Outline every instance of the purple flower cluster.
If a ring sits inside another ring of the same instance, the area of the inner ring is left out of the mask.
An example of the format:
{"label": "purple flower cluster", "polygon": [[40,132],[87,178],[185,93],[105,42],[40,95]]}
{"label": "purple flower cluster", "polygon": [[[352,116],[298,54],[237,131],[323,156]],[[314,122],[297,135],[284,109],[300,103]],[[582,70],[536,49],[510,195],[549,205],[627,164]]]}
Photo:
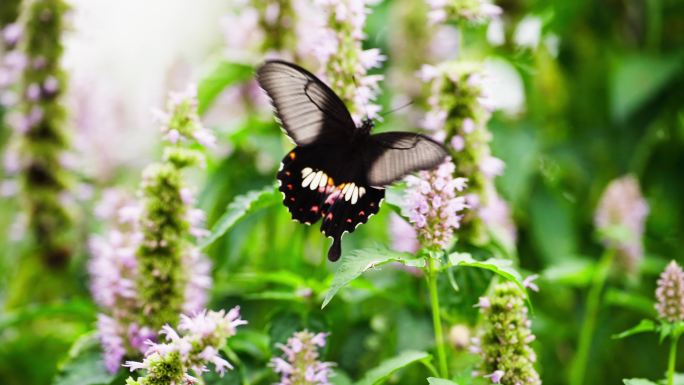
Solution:
{"label": "purple flower cluster", "polygon": [[148,347],[143,362],[129,361],[124,365],[132,371],[139,370],[145,370],[147,374],[135,380],[129,378],[127,384],[131,385],[166,384],[185,384],[202,383],[198,378],[188,373],[192,370],[196,376],[209,371],[207,365],[212,364],[216,373],[223,374],[234,367],[219,354],[220,350],[226,345],[227,339],[235,335],[238,327],[248,323],[240,318],[239,307],[235,307],[229,311],[202,311],[191,317],[183,314],[177,330],[166,324],[159,333],[164,336],[166,343],[156,343],[150,340],[145,342]]}
{"label": "purple flower cluster", "polygon": [[[11,107],[18,101],[18,97],[16,93],[12,88],[18,81],[22,71],[26,65],[27,60],[25,56],[17,47],[20,38],[22,34],[22,27],[17,23],[13,23],[8,25],[0,31],[0,105],[4,107]],[[17,126],[16,123],[11,126]],[[16,114],[14,119],[17,119]]]}
{"label": "purple flower cluster", "polygon": [[188,141],[195,141],[205,147],[213,147],[216,143],[216,139],[213,133],[202,125],[197,110],[197,86],[191,83],[183,92],[171,92],[167,100],[166,110],[153,110],[154,114],[160,124],[164,139],[174,145],[183,140]]}
{"label": "purple flower cluster", "polygon": [[[206,236],[208,232],[203,226],[205,216],[202,211],[193,207],[195,200],[192,190],[183,184],[180,170],[184,165],[203,162],[202,153],[180,146],[191,141],[211,146],[215,141],[213,134],[201,125],[196,112],[196,99],[192,90],[181,94],[172,94],[169,99],[167,112],[157,114],[163,122],[162,132],[171,144],[166,146],[165,157],[169,159],[160,166],[151,168],[162,173],[147,172],[143,184],[143,201],[137,201],[119,191],[106,191],[101,202],[96,209],[96,215],[110,223],[105,235],[92,237],[89,243],[92,256],[89,267],[93,297],[104,311],[98,317],[98,327],[108,370],[116,372],[124,356],[136,356],[146,352],[145,340],[154,338],[153,330],[165,323],[176,323],[180,313],[193,314],[204,308],[207,300],[207,291],[211,285],[211,264],[191,240]],[[144,296],[145,288],[158,286],[160,270],[153,266],[163,256],[156,250],[163,245],[173,245],[173,260],[164,260],[164,267],[173,278],[174,298],[163,298],[159,295],[152,295],[156,300],[171,304],[177,312],[160,305],[169,314],[150,314],[150,309],[157,305]],[[174,232],[165,231],[157,238],[158,227],[149,228],[149,223],[174,223]],[[149,206],[164,207],[166,211],[150,211]],[[155,236],[154,245],[148,239]],[[170,181],[174,183],[156,183],[160,181]]]}
{"label": "purple flower cluster", "polygon": [[338,94],[350,110],[354,119],[358,124],[365,115],[371,118],[379,118],[380,106],[371,103],[377,96],[379,82],[384,78],[380,75],[369,75],[368,70],[378,66],[385,58],[378,49],[373,48],[365,50],[361,46],[365,35],[363,30],[368,12],[367,1],[363,0],[315,0],[323,11],[327,24],[319,31],[311,33],[319,38],[315,43],[310,45],[311,54],[317,58],[323,69],[322,76]]}
{"label": "purple flower cluster", "polygon": [[276,373],[281,374],[281,379],[278,385],[330,385],[329,378],[332,374],[333,363],[319,361],[318,348],[324,347],[326,342],[326,333],[320,333],[315,334],[306,330],[295,333],[288,341],[286,345],[277,345],[284,353],[283,357],[277,357],[272,359],[270,365]]}
{"label": "purple flower cluster", "polygon": [[634,176],[628,175],[611,181],[603,193],[597,206],[594,219],[595,225],[599,232],[606,247],[615,248],[617,252],[617,262],[628,274],[635,274],[643,257],[643,249],[642,238],[644,230],[644,223],[649,211],[649,206],[642,195],[638,181]]}
{"label": "purple flower cluster", "polygon": [[141,213],[141,206],[124,192],[117,190],[109,190],[104,193],[102,201],[96,206],[95,213],[99,217],[110,221],[110,227],[104,236],[92,236],[89,241],[89,249],[93,257],[87,266],[91,277],[90,288],[96,303],[103,309],[109,309],[108,314],[99,313],[97,323],[100,339],[103,347],[105,365],[110,372],[117,371],[125,355],[145,353],[146,348],[142,343],[145,339],[153,338],[154,334],[149,328],[137,324],[135,320],[140,306],[136,283],[138,277],[137,262],[135,254],[142,240],[138,219]]}
{"label": "purple flower cluster", "polygon": [[[468,178],[469,185],[465,193],[466,202],[470,210],[463,218],[463,222],[468,225],[465,234],[474,244],[484,243],[491,234],[503,234],[510,244],[515,240],[515,233],[507,206],[496,193],[493,179],[503,173],[505,164],[499,159],[493,156],[489,145],[491,134],[486,127],[492,108],[490,100],[484,93],[482,86],[482,75],[477,64],[461,62],[447,62],[436,66],[424,65],[420,72],[420,76],[430,87],[431,95],[428,99],[429,109],[422,124],[435,139],[447,144],[455,163],[459,165],[454,176]],[[485,232],[482,225],[490,232]]]}
{"label": "purple flower cluster", "polygon": [[416,176],[407,177],[408,188],[407,205],[409,219],[416,230],[420,244],[427,248],[447,248],[453,238],[454,229],[459,228],[462,216],[460,212],[467,208],[465,197],[456,194],[466,188],[467,179],[463,178],[454,178],[455,167],[451,160],[447,160],[434,170],[430,171],[422,171]]}
{"label": "purple flower cluster", "polygon": [[462,19],[481,22],[500,16],[503,10],[496,5],[486,1],[480,0],[428,0],[431,9],[428,15],[429,19],[432,23],[443,23],[449,20],[458,20]]}
{"label": "purple flower cluster", "polygon": [[655,306],[661,319],[671,322],[684,321],[684,273],[679,265],[675,261],[671,261],[661,275],[657,283],[656,296],[657,302]]}

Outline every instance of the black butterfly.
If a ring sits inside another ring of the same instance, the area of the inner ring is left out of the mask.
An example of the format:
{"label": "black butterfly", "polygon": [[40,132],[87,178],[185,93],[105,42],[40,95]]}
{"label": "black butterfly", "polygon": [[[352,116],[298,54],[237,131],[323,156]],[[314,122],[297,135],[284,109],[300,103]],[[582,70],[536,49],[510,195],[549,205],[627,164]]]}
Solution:
{"label": "black butterfly", "polygon": [[412,172],[435,167],[445,159],[447,153],[442,145],[423,135],[403,132],[390,132],[371,135],[373,121],[367,118],[357,128],[346,106],[329,87],[308,71],[294,64],[278,60],[268,61],[257,69],[257,80],[270,98],[275,110],[276,118],[286,133],[297,146],[284,157],[277,175],[284,198],[283,202],[295,220],[311,225],[322,218],[321,231],[334,241],[327,254],[330,261],[337,261],[341,254],[341,237],[346,232],[353,232],[358,225],[366,222],[370,216],[378,212],[384,193],[384,187]]}

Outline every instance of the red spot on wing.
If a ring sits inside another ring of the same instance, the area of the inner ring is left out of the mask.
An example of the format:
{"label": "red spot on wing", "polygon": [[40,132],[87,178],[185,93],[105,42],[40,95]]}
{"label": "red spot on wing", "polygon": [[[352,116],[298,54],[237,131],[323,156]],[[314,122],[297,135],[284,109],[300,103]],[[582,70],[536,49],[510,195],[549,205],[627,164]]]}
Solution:
{"label": "red spot on wing", "polygon": [[359,213],[360,216],[365,216],[365,213],[362,209]]}
{"label": "red spot on wing", "polygon": [[315,205],[311,207],[310,211],[311,211],[315,213],[317,213],[319,211],[319,207]]}
{"label": "red spot on wing", "polygon": [[327,220],[332,220],[333,216],[333,214],[332,213],[328,213],[326,217]]}
{"label": "red spot on wing", "polygon": [[293,190],[293,185],[291,184],[287,184],[287,189],[289,190]]}

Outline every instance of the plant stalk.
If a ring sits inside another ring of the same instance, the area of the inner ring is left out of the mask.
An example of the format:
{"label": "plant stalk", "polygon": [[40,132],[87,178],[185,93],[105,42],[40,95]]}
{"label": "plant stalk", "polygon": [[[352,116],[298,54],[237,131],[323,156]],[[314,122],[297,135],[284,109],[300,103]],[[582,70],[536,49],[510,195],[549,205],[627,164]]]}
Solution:
{"label": "plant stalk", "polygon": [[613,249],[607,249],[602,256],[595,272],[587,298],[585,315],[580,333],[580,338],[571,376],[571,385],[583,385],[590,353],[592,341],[596,325],[601,299],[601,295],[612,264],[613,258],[615,253]]}
{"label": "plant stalk", "polygon": [[677,345],[680,335],[677,333],[671,337],[671,342],[669,354],[667,375],[668,381],[668,385],[674,385],[674,378],[676,358],[677,349]]}
{"label": "plant stalk", "polygon": [[442,378],[448,378],[448,368],[446,356],[446,352],[440,312],[439,302],[437,288],[437,275],[435,269],[433,256],[427,256],[427,266],[426,277],[429,289],[431,305],[435,342],[439,367],[439,373]]}

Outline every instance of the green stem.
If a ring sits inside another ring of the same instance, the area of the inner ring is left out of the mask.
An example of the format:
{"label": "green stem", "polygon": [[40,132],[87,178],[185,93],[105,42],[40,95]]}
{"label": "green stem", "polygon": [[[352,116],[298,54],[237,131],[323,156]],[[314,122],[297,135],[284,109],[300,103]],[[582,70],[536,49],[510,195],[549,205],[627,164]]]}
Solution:
{"label": "green stem", "polygon": [[442,378],[448,378],[448,370],[441,318],[437,288],[437,275],[435,269],[433,256],[427,256],[427,263],[426,276],[429,289],[431,304],[432,315],[435,341],[439,366],[439,373]]}
{"label": "green stem", "polygon": [[672,336],[668,362],[668,385],[674,385],[673,379],[674,381],[675,366],[677,349],[677,345],[679,337],[678,332]]}
{"label": "green stem", "polygon": [[600,260],[592,280],[590,289],[587,298],[585,315],[580,333],[579,344],[575,359],[571,376],[571,385],[583,385],[590,352],[591,345],[594,333],[601,300],[601,296],[612,262],[614,255],[614,250],[608,249],[604,253]]}

